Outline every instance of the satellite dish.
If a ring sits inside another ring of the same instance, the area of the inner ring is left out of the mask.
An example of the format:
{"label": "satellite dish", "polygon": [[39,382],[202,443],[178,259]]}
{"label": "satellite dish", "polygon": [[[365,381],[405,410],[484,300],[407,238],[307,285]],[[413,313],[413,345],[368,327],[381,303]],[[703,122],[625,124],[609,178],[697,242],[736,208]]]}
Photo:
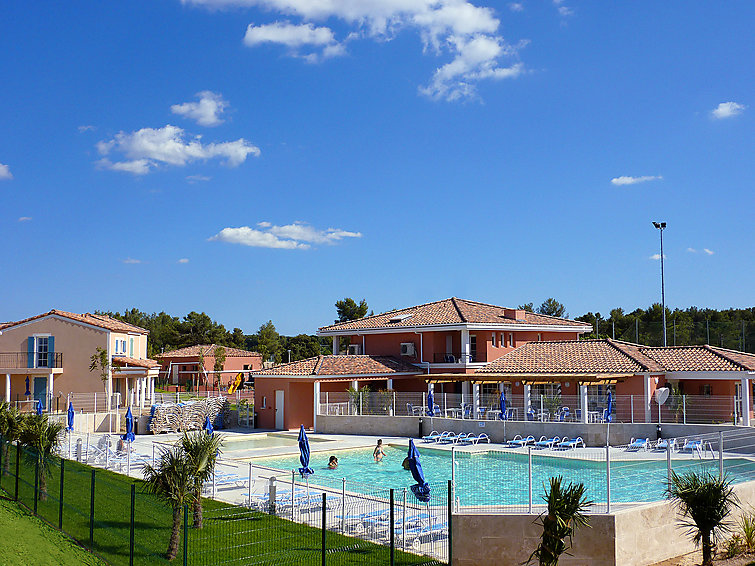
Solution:
{"label": "satellite dish", "polygon": [[665,403],[669,396],[669,388],[665,387],[656,389],[655,394],[655,400],[659,406]]}

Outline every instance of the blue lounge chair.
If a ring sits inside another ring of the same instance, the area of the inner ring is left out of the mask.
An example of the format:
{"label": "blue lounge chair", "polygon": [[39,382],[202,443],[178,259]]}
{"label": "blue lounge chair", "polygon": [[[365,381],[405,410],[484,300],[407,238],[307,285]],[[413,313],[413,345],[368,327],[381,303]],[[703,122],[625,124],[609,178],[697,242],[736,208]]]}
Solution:
{"label": "blue lounge chair", "polygon": [[703,446],[702,440],[697,439],[693,440],[689,439],[685,439],[682,449],[682,451],[688,451],[692,452],[701,450]]}
{"label": "blue lounge chair", "polygon": [[489,436],[485,433],[480,433],[477,437],[473,444],[476,444],[482,442],[486,442],[489,444],[491,441]]}
{"label": "blue lounge chair", "polygon": [[561,449],[574,449],[580,446],[585,448],[585,444],[581,436],[573,439],[566,439],[556,445]]}
{"label": "blue lounge chair", "polygon": [[678,450],[678,446],[674,437],[669,439],[659,439],[654,446],[654,450],[661,450],[665,451],[670,448],[672,452]]}
{"label": "blue lounge chair", "polygon": [[536,443],[535,442],[535,438],[530,435],[525,438],[522,438],[521,435],[516,435],[510,442],[509,440],[509,445],[515,447],[521,447]]}
{"label": "blue lounge chair", "polygon": [[421,549],[421,544],[427,541],[438,540],[444,536],[448,537],[448,522],[439,523],[434,521],[433,523],[420,526],[411,529],[407,528],[404,534],[407,541],[412,541],[408,544],[418,553]]}
{"label": "blue lounge chair", "polygon": [[648,450],[650,446],[650,442],[648,438],[643,439],[641,438],[632,438],[630,444],[626,447],[626,451],[631,451]]}
{"label": "blue lounge chair", "polygon": [[553,448],[555,444],[556,444],[562,441],[562,438],[558,437],[548,438],[542,435],[539,441],[535,442],[534,446],[538,448]]}
{"label": "blue lounge chair", "polygon": [[459,437],[456,433],[450,432],[444,432],[438,440],[438,443],[456,443]]}
{"label": "blue lounge chair", "polygon": [[442,435],[437,431],[433,430],[430,434],[422,437],[422,440],[426,443],[434,442],[438,442]]}

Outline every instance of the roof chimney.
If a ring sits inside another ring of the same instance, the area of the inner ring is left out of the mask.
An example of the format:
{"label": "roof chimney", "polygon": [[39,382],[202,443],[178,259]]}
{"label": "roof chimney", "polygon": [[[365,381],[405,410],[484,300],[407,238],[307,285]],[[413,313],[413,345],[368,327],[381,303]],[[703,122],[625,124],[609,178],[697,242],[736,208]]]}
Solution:
{"label": "roof chimney", "polygon": [[516,309],[504,308],[504,317],[510,319],[520,321],[525,319],[525,311],[522,309]]}

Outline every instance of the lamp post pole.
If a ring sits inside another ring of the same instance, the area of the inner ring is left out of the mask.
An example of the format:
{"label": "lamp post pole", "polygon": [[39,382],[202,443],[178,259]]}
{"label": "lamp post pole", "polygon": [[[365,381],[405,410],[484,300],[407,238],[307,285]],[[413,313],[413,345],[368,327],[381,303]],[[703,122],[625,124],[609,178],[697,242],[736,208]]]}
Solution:
{"label": "lamp post pole", "polygon": [[666,227],[666,222],[653,222],[654,227],[660,231],[660,252],[661,274],[662,307],[663,340],[664,347],[667,346],[666,317],[665,306],[665,292],[664,269],[663,239],[663,231]]}

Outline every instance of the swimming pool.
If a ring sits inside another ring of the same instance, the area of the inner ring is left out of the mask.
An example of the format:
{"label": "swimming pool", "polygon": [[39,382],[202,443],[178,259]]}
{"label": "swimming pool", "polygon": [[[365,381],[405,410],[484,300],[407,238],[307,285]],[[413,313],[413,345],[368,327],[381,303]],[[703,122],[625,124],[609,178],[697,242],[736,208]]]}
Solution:
{"label": "swimming pool", "polygon": [[[257,434],[231,435],[224,436],[223,453],[244,450],[285,447],[295,447],[299,445],[296,436],[290,436],[255,433]],[[316,442],[320,439],[311,439],[310,442]]]}
{"label": "swimming pool", "polygon": [[[456,452],[456,496],[462,506],[523,506],[528,504],[529,494],[528,454],[524,452],[494,451],[477,453]],[[372,489],[394,488],[399,491],[415,483],[410,473],[402,468],[401,464],[407,453],[406,449],[388,446],[384,460],[379,463],[374,462],[371,448],[336,451],[340,466],[334,471],[326,467],[330,452],[312,453],[310,465],[316,472],[309,480],[310,484],[340,488],[343,478],[347,479],[349,491],[368,493]],[[611,503],[651,502],[663,499],[667,478],[667,463],[665,459],[627,459],[611,461]],[[605,502],[607,498],[606,460],[569,458],[533,453],[532,462],[533,503],[540,504],[544,484],[553,476],[562,476],[566,482],[583,482],[587,487],[587,498],[597,502]],[[451,454],[447,451],[420,448],[420,460],[427,480],[437,490],[444,490],[451,473]],[[737,483],[755,479],[755,462],[746,458],[726,458],[724,462],[724,471]],[[705,469],[717,475],[719,463],[717,459],[702,460],[687,458],[672,461],[672,469],[678,473],[693,469],[697,471]],[[254,464],[288,472],[301,466],[297,455],[291,456],[254,459]]]}

